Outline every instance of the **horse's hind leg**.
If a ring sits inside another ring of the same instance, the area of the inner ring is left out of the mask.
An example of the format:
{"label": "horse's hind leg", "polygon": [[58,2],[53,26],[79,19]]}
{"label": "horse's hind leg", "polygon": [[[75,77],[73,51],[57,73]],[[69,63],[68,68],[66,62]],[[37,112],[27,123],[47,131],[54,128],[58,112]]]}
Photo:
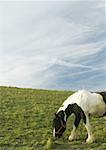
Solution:
{"label": "horse's hind leg", "polygon": [[106,111],[103,115],[103,116],[106,121]]}
{"label": "horse's hind leg", "polygon": [[86,141],[86,143],[90,143],[89,144],[94,142],[95,140],[95,139],[92,133],[92,129],[90,124],[88,115],[86,115],[86,124],[84,121],[85,125],[86,129],[87,129],[88,137]]}
{"label": "horse's hind leg", "polygon": [[103,117],[106,116],[106,111],[103,115]]}
{"label": "horse's hind leg", "polygon": [[80,122],[81,118],[81,115],[76,115],[75,122],[74,120],[73,130],[71,131],[71,135],[69,137],[69,141],[71,141],[77,139],[76,131]]}
{"label": "horse's hind leg", "polygon": [[104,111],[103,117],[105,117],[106,119],[106,104],[105,107],[105,113]]}

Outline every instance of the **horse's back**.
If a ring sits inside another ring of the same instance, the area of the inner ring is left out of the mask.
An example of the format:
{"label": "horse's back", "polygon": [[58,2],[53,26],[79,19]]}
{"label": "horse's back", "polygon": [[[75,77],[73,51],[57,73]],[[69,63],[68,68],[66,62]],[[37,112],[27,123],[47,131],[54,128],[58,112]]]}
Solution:
{"label": "horse's back", "polygon": [[96,93],[92,93],[88,91],[84,90],[80,90],[82,91],[78,91],[77,96],[76,103],[82,108],[85,113],[92,114],[102,114],[105,110],[105,105],[103,101],[103,98],[100,94]]}
{"label": "horse's back", "polygon": [[68,106],[70,104],[75,104],[75,103],[86,113],[91,114],[95,114],[100,113],[100,114],[105,110],[105,106],[103,100],[103,98],[100,94],[96,93],[92,93],[88,91],[84,90],[79,90],[81,91],[78,91],[73,94],[66,99],[66,101],[64,101],[63,105],[60,107],[58,111],[63,110],[65,110]]}
{"label": "horse's back", "polygon": [[80,102],[80,105],[84,111],[85,113],[94,114],[100,114],[100,115],[104,113],[105,111],[105,105],[103,101],[103,98],[100,94],[96,93],[92,93],[88,91],[83,91],[82,93],[83,97],[82,95],[83,98],[79,101],[81,102],[82,100],[82,105]]}

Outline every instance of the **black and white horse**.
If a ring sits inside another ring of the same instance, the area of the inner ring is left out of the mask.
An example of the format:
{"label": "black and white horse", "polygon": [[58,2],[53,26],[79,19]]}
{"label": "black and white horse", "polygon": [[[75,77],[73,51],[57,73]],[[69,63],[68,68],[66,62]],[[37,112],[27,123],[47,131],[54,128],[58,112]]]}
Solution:
{"label": "black and white horse", "polygon": [[106,92],[100,92],[94,93],[84,90],[80,90],[69,97],[65,100],[63,104],[59,109],[55,115],[55,118],[53,120],[53,136],[56,137],[61,137],[63,133],[66,129],[66,123],[68,118],[72,113],[75,114],[75,119],[73,127],[73,129],[70,136],[69,137],[69,141],[76,139],[76,130],[82,118],[85,125],[88,135],[88,137],[86,141],[87,143],[91,143],[94,142],[95,139],[92,133],[92,129],[89,120],[89,115],[98,115],[102,116],[106,115]]}

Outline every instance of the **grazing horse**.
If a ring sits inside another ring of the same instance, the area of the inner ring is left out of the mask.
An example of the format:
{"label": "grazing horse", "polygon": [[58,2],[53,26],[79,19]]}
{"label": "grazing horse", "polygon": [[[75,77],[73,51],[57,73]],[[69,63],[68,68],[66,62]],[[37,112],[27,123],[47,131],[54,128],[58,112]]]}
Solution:
{"label": "grazing horse", "polygon": [[86,141],[87,143],[91,143],[95,141],[95,139],[92,133],[92,130],[89,119],[89,115],[97,115],[102,116],[106,115],[106,92],[99,92],[95,93],[84,90],[79,90],[81,91],[76,92],[67,98],[57,112],[56,114],[55,112],[55,118],[53,120],[53,136],[56,137],[61,137],[63,133],[66,129],[66,123],[68,118],[71,114],[75,114],[75,119],[72,131],[70,136],[69,137],[69,141],[75,140],[76,138],[76,129],[77,129],[81,119],[82,119],[85,125],[88,135],[88,137]]}

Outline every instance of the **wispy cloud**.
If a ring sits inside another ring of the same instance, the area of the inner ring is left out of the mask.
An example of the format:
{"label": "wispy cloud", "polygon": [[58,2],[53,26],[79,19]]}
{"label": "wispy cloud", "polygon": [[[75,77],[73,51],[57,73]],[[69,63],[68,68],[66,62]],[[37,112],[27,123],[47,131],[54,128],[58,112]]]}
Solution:
{"label": "wispy cloud", "polygon": [[0,2],[0,56],[0,85],[6,85],[24,87],[42,88],[57,89],[78,89],[83,87],[89,89],[100,90],[106,88],[106,73],[105,69],[106,59],[104,51],[105,47],[105,0],[87,1],[76,0],[74,1],[39,1],[14,1],[16,2],[10,1]]}

